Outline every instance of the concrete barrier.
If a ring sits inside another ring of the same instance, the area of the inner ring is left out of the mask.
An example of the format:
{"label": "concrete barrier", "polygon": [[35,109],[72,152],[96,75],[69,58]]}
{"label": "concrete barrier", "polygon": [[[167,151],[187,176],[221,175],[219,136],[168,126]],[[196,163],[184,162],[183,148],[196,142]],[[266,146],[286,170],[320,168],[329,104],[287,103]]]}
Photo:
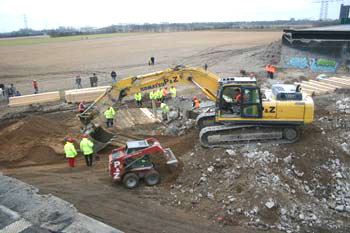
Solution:
{"label": "concrete barrier", "polygon": [[111,86],[100,86],[102,87],[98,87],[79,89],[69,90],[65,91],[65,98],[66,102],[71,103],[78,103],[83,100],[86,101],[93,101],[99,97],[102,94],[109,88],[111,88]]}
{"label": "concrete barrier", "polygon": [[58,91],[54,91],[56,92],[50,92],[35,94],[31,95],[27,95],[12,97],[9,98],[9,104],[7,104],[11,107],[23,106],[37,103],[41,103],[59,101],[60,99],[60,95]]}

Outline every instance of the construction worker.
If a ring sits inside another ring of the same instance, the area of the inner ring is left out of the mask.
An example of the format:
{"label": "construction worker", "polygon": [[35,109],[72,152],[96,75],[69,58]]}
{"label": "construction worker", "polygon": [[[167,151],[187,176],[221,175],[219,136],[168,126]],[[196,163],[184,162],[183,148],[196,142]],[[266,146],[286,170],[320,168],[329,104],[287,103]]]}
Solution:
{"label": "construction worker", "polygon": [[136,102],[138,107],[142,107],[142,96],[141,92],[137,92],[139,93],[135,93],[134,96]]}
{"label": "construction worker", "polygon": [[64,149],[66,157],[67,158],[68,158],[69,165],[70,167],[74,167],[75,158],[77,154],[76,150],[73,143],[73,139],[72,138],[68,138],[65,145],[64,144]]}
{"label": "construction worker", "polygon": [[81,82],[81,78],[80,75],[77,75],[75,81],[76,88],[80,89],[81,88],[82,88]]}
{"label": "construction worker", "polygon": [[33,80],[32,83],[34,90],[34,94],[37,94],[38,92],[38,82],[35,80]]}
{"label": "construction worker", "polygon": [[156,99],[160,102],[161,102],[162,96],[162,91],[160,87],[157,91],[157,93],[156,97],[157,95]]}
{"label": "construction worker", "polygon": [[161,103],[160,108],[161,106],[162,114],[163,121],[167,121],[168,118],[167,115],[169,111],[169,108],[167,104],[165,103]]}
{"label": "construction worker", "polygon": [[267,77],[271,79],[275,78],[274,77],[275,70],[275,66],[274,66],[270,64],[268,64],[265,68],[265,69],[267,73]]}
{"label": "construction worker", "polygon": [[83,138],[80,143],[80,149],[84,155],[87,167],[88,166],[92,166],[92,165],[93,157],[92,159],[93,153],[93,147],[94,145],[92,141],[88,139],[88,135],[87,134],[83,134],[82,136]]}
{"label": "construction worker", "polygon": [[193,107],[192,105],[193,109],[199,109],[200,105],[200,102],[196,96],[194,96],[192,100],[193,102]]}
{"label": "construction worker", "polygon": [[173,86],[172,85],[169,91],[171,95],[171,96],[174,100],[176,97],[176,88]]}
{"label": "construction worker", "polygon": [[235,105],[233,107],[233,113],[235,113],[239,114],[240,112],[241,97],[241,93],[240,88],[239,90],[237,87],[235,96],[234,101]]}
{"label": "construction worker", "polygon": [[155,99],[155,92],[153,91],[152,90],[149,94],[149,98],[151,101]]}
{"label": "construction worker", "polygon": [[161,101],[164,102],[165,102],[165,101],[167,97],[167,93],[168,95],[167,91],[167,87],[165,86],[162,91],[162,95],[161,99],[162,97]]}
{"label": "construction worker", "polygon": [[118,74],[114,71],[111,72],[112,83],[115,83],[116,81],[117,75]]}
{"label": "construction worker", "polygon": [[106,110],[105,109],[104,115],[107,121],[106,120],[107,128],[108,128],[112,126],[113,126],[113,121],[115,113],[115,111],[112,106],[110,107]]}
{"label": "construction worker", "polygon": [[85,111],[85,103],[83,100],[79,103],[78,108],[78,112],[81,113]]}

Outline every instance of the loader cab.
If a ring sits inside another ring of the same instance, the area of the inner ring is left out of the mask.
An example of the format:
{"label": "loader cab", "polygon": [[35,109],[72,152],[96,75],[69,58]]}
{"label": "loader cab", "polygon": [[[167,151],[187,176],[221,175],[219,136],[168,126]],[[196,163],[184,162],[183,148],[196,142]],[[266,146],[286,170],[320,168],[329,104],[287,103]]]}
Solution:
{"label": "loader cab", "polygon": [[262,102],[260,90],[256,85],[256,81],[255,78],[245,77],[233,77],[233,78],[221,80],[219,82],[220,85],[218,91],[218,101],[216,107],[218,114],[217,114],[219,118],[262,118]]}

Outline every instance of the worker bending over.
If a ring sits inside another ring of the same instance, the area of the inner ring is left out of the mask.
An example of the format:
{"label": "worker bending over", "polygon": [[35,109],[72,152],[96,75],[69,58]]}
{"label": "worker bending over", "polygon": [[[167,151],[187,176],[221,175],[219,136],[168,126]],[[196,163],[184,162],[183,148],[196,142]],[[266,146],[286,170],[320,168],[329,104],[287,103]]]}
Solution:
{"label": "worker bending over", "polygon": [[64,149],[67,160],[68,158],[69,165],[70,167],[74,167],[75,159],[75,158],[77,154],[76,150],[73,143],[73,139],[72,138],[68,138],[65,145],[64,144]]}
{"label": "worker bending over", "polygon": [[87,134],[83,134],[82,136],[83,138],[80,143],[80,149],[84,155],[87,167],[88,166],[92,166],[93,158],[93,147],[94,145],[92,141],[88,139],[88,135]]}
{"label": "worker bending over", "polygon": [[78,112],[81,113],[85,111],[85,103],[83,100],[79,103],[78,108]]}
{"label": "worker bending over", "polygon": [[169,111],[169,106],[165,103],[161,103],[160,108],[161,106],[162,114],[163,121],[167,121],[168,120],[168,116],[167,115]]}
{"label": "worker bending over", "polygon": [[194,96],[192,100],[193,102],[193,107],[192,105],[193,109],[199,109],[200,105],[200,102],[196,96]]}

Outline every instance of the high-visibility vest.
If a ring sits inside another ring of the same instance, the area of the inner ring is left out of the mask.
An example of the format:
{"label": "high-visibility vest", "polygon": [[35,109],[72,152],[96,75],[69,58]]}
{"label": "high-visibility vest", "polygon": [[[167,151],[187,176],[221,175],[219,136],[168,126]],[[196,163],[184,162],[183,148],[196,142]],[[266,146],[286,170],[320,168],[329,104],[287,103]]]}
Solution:
{"label": "high-visibility vest", "polygon": [[155,99],[154,96],[155,98],[154,94],[155,95],[153,91],[152,90],[149,94],[149,98],[150,100],[154,100]]}
{"label": "high-visibility vest", "polygon": [[92,141],[87,138],[83,138],[81,142],[80,143],[80,149],[83,153],[85,155],[93,154],[93,145],[94,145]]}
{"label": "high-visibility vest", "polygon": [[163,97],[167,96],[167,89],[164,88],[162,91],[162,95]]}
{"label": "high-visibility vest", "polygon": [[194,102],[194,108],[198,109],[200,106],[200,101],[197,99],[196,99],[192,102]]}
{"label": "high-visibility vest", "polygon": [[271,65],[270,68],[270,72],[274,73],[275,71],[275,66]]}
{"label": "high-visibility vest", "polygon": [[115,110],[111,107],[107,109],[104,113],[105,118],[109,119],[113,119],[115,114]]}
{"label": "high-visibility vest", "polygon": [[162,97],[162,91],[160,88],[157,92],[157,99],[161,99]]}
{"label": "high-visibility vest", "polygon": [[170,92],[172,97],[175,98],[176,96],[176,88],[174,87],[172,88],[170,88]]}
{"label": "high-visibility vest", "polygon": [[68,142],[67,141],[64,147],[64,149],[66,156],[66,158],[74,158],[77,154],[77,153],[73,144],[74,143]]}
{"label": "high-visibility vest", "polygon": [[271,72],[270,66],[268,64],[265,68],[265,69],[267,72]]}
{"label": "high-visibility vest", "polygon": [[165,113],[169,112],[169,108],[167,104],[163,103],[162,102],[160,106],[161,108],[163,113]]}
{"label": "high-visibility vest", "polygon": [[142,98],[142,94],[140,93],[136,93],[135,92],[134,97],[136,101],[140,101]]}

